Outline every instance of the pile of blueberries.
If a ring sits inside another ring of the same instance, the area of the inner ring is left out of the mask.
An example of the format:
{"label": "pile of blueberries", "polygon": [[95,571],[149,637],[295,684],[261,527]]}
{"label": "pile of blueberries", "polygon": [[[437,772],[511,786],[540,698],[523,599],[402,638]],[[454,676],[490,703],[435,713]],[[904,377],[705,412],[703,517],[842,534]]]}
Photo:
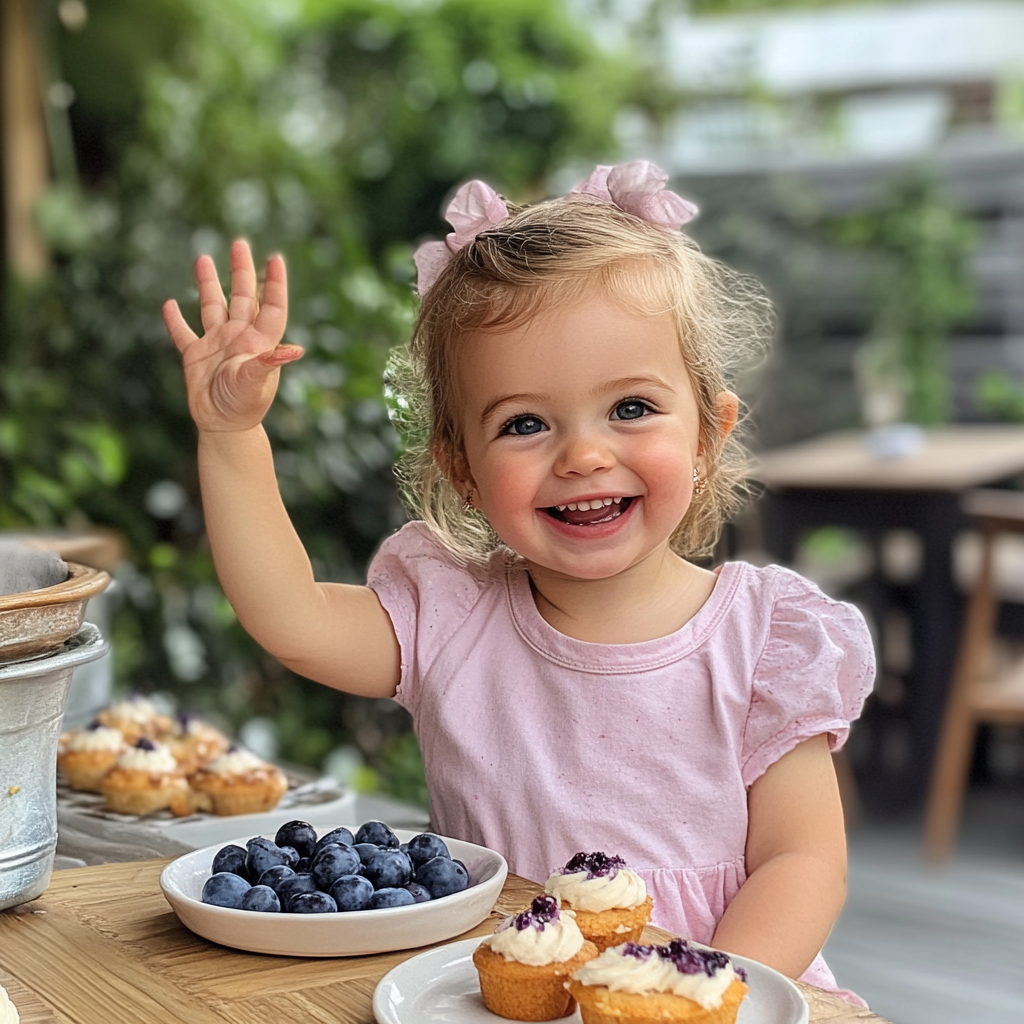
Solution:
{"label": "pile of blueberries", "polygon": [[220,849],[213,860],[211,877],[204,883],[202,902],[216,906],[261,912],[328,913],[399,907],[437,899],[462,891],[470,885],[467,869],[461,861],[453,860],[443,840],[431,833],[420,833],[404,845],[387,825],[376,820],[364,823],[355,834],[341,826],[318,838],[314,827],[303,821],[290,821],[279,829],[273,841],[257,835],[246,843],[246,849],[233,844]]}

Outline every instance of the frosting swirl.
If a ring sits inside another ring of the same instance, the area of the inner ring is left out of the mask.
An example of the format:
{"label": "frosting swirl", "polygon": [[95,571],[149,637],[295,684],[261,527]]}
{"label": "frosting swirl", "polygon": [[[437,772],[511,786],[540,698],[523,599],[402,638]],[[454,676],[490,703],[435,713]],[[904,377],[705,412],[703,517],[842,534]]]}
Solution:
{"label": "frosting swirl", "polygon": [[579,852],[562,868],[557,869],[549,876],[544,890],[577,910],[597,913],[616,908],[628,909],[642,905],[648,896],[643,878],[630,869],[620,857],[608,857],[602,853],[583,854]]}
{"label": "frosting swirl", "polygon": [[269,765],[248,751],[238,748],[228,750],[205,766],[206,771],[219,775],[241,775],[256,769],[267,769]]}
{"label": "frosting swirl", "polygon": [[144,725],[152,721],[157,714],[156,710],[153,704],[141,697],[132,697],[112,705],[108,709],[107,714],[111,720],[121,721],[127,724]]}
{"label": "frosting swirl", "polygon": [[155,743],[142,738],[138,743],[121,754],[116,763],[117,767],[127,769],[155,773],[165,773],[177,771],[177,762],[168,748],[162,744]]}
{"label": "frosting swirl", "polygon": [[556,899],[550,896],[542,896],[534,899],[529,910],[507,918],[498,925],[494,934],[482,941],[508,961],[514,961],[532,966],[542,966],[555,962],[562,962],[572,959],[583,946],[584,938],[575,921],[572,911],[560,910]]}
{"label": "frosting swirl", "polygon": [[91,751],[120,751],[125,742],[120,730],[96,724],[85,729],[79,730],[71,734],[66,740],[63,746],[66,751],[80,752]]}
{"label": "frosting swirl", "polygon": [[666,946],[650,946],[628,943],[607,949],[596,958],[584,964],[574,972],[573,978],[585,985],[606,986],[609,990],[640,994],[651,993],[669,993],[692,1000],[706,1009],[714,1009],[721,1005],[724,994],[738,975],[726,954],[676,938]]}

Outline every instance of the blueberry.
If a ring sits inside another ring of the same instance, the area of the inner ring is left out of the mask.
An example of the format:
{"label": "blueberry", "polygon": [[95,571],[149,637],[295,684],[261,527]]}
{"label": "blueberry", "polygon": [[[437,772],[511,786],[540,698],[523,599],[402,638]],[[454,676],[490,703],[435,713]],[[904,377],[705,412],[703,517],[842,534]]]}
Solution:
{"label": "blueberry", "polygon": [[319,890],[328,891],[335,880],[343,875],[350,875],[359,872],[361,864],[359,856],[352,847],[329,843],[313,856],[311,863],[311,872]]}
{"label": "blueberry", "polygon": [[309,873],[310,869],[310,858],[306,857],[301,857],[298,862],[294,867],[295,873]]}
{"label": "blueberry", "polygon": [[339,877],[331,886],[329,892],[336,902],[339,911],[355,911],[362,910],[367,908],[374,894],[373,885],[364,876],[352,874]]}
{"label": "blueberry", "polygon": [[421,833],[410,840],[408,846],[408,854],[415,867],[419,867],[423,863],[438,856],[450,858],[450,854],[444,842],[437,836],[431,833]]}
{"label": "blueberry", "polygon": [[316,883],[311,874],[295,874],[294,876],[286,878],[277,884],[276,891],[284,907],[290,898],[299,893],[313,892],[317,890]]}
{"label": "blueberry", "polygon": [[373,893],[368,909],[378,909],[411,905],[415,902],[413,895],[404,888],[382,888]]}
{"label": "blueberry", "polygon": [[314,852],[323,846],[332,843],[339,843],[351,846],[355,845],[355,840],[351,831],[344,827],[339,827],[327,833],[318,840]]}
{"label": "blueberry", "polygon": [[432,899],[430,892],[422,885],[416,882],[411,882],[403,887],[412,894],[415,903],[419,903],[426,902]]}
{"label": "blueberry", "polygon": [[400,841],[391,829],[384,823],[377,821],[370,821],[363,824],[356,833],[355,844],[372,843],[378,846],[396,850],[400,846]]}
{"label": "blueberry", "polygon": [[236,874],[248,879],[246,867],[246,850],[236,845],[229,845],[218,851],[213,860],[211,871],[214,874],[222,872],[228,872]]}
{"label": "blueberry", "polygon": [[300,857],[311,857],[317,842],[316,830],[309,823],[299,820],[294,820],[286,823],[279,828],[275,837],[275,843],[279,846],[288,846],[294,848],[298,853]]}
{"label": "blueberry", "polygon": [[366,862],[363,868],[363,873],[373,885],[374,889],[399,888],[407,884],[412,879],[412,864],[408,856],[397,849],[378,849],[377,853]]}
{"label": "blueberry", "polygon": [[219,872],[214,874],[205,882],[202,893],[202,902],[210,905],[229,908],[237,908],[243,896],[251,887],[248,881],[237,874],[230,872]]}
{"label": "blueberry", "polygon": [[356,844],[353,848],[357,853],[363,866],[381,850],[376,844],[364,843],[360,844]]}
{"label": "blueberry", "polygon": [[238,909],[251,911],[277,913],[281,912],[281,903],[277,894],[271,887],[261,884],[257,884],[244,893],[238,905]]}
{"label": "blueberry", "polygon": [[256,885],[268,887],[276,892],[280,884],[287,878],[295,877],[296,873],[293,868],[287,865],[276,865],[267,869],[259,878]]}
{"label": "blueberry", "polygon": [[288,912],[293,913],[311,914],[324,913],[335,913],[338,909],[336,902],[329,894],[318,891],[299,893],[291,898],[287,905]]}
{"label": "blueberry", "polygon": [[294,869],[301,859],[299,854],[292,846],[279,846],[279,848],[286,859],[285,863]]}
{"label": "blueberry", "polygon": [[435,857],[419,867],[416,872],[415,881],[426,887],[435,899],[465,890],[469,884],[469,877],[464,866],[458,862],[442,857]]}
{"label": "blueberry", "polygon": [[272,841],[263,837],[257,836],[247,841],[246,869],[250,878],[258,879],[264,871],[273,866],[283,864],[291,865],[290,856],[284,852]]}

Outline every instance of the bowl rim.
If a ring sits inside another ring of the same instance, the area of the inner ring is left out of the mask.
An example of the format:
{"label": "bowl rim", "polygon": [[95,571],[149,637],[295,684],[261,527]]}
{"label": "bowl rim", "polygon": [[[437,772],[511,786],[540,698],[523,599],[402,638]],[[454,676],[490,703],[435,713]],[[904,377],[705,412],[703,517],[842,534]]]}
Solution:
{"label": "bowl rim", "polygon": [[[164,866],[159,877],[159,885],[165,897],[173,907],[172,896],[188,905],[227,919],[245,920],[278,919],[281,912],[263,912],[221,907],[198,900],[171,884],[172,869],[181,861],[209,851],[218,851],[227,845],[243,845],[252,835],[215,844],[183,854]],[[507,862],[501,854],[488,847],[432,832],[446,843],[453,842],[468,845],[496,858],[495,871],[487,878],[443,899],[445,906],[452,907],[469,898],[465,894],[471,893],[502,873],[503,869],[507,877]],[[417,907],[429,907],[433,904],[442,902],[432,900],[425,903],[396,907],[356,911],[340,911],[330,914],[307,915],[309,921],[336,921],[340,918],[351,920],[350,915],[362,921],[376,919],[403,911],[407,913]],[[397,836],[408,832],[410,837],[421,833],[410,829],[393,829]],[[314,826],[318,833],[325,834],[332,830]],[[256,833],[271,838],[270,834]],[[303,915],[289,915],[297,918]]]}
{"label": "bowl rim", "polygon": [[73,562],[66,562],[69,573],[67,580],[49,587],[7,595],[0,595],[0,612],[83,601],[106,589],[111,579],[108,572]]}

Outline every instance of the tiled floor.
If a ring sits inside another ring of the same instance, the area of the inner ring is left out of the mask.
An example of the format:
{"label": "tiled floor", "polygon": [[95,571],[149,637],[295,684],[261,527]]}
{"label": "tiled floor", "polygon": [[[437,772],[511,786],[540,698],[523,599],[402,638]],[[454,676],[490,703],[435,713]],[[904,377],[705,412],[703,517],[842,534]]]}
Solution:
{"label": "tiled floor", "polygon": [[897,1024],[1024,1024],[1024,784],[1002,784],[973,791],[969,797],[961,839],[955,856],[944,870],[928,869],[921,858],[921,822],[862,823],[849,837],[850,863],[847,903],[824,952],[840,984],[859,992],[875,1011]]}

